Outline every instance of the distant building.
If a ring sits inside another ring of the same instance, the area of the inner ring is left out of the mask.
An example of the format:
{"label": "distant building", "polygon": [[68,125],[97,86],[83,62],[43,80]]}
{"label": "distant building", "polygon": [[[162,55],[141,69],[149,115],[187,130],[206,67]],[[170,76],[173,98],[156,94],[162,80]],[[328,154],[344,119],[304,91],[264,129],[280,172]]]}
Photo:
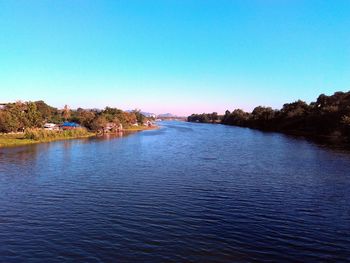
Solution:
{"label": "distant building", "polygon": [[59,130],[59,126],[57,124],[51,123],[45,123],[44,125],[44,129],[47,130]]}
{"label": "distant building", "polygon": [[4,109],[7,104],[8,103],[0,103],[0,110]]}
{"label": "distant building", "polygon": [[146,117],[152,118],[156,118],[157,117],[156,114],[150,113],[152,114],[148,114],[148,117],[146,114]]}
{"label": "distant building", "polygon": [[80,125],[74,122],[64,122],[61,126],[60,125],[61,129],[65,130],[69,130],[76,129],[82,126],[80,126]]}
{"label": "distant building", "polygon": [[105,129],[105,131],[109,131],[113,130],[116,126],[116,124],[112,122],[111,123],[107,123]]}
{"label": "distant building", "polygon": [[118,124],[111,122],[112,123],[107,123],[106,128],[105,126],[105,130],[106,132],[110,132],[114,131],[118,132],[123,130],[122,124]]}

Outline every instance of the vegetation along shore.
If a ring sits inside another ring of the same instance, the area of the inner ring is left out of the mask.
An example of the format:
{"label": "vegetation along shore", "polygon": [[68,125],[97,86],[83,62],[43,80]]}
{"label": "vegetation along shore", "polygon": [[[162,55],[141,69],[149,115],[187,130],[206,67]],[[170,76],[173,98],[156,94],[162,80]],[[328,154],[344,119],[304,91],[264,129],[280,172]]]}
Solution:
{"label": "vegetation along shore", "polygon": [[83,138],[108,133],[130,132],[156,128],[152,118],[147,118],[137,110],[128,112],[115,108],[107,107],[103,110],[95,109],[85,109],[79,108],[72,111],[67,105],[61,110],[48,105],[43,101],[37,101],[35,102],[20,102],[0,104],[0,147],[15,146],[66,139]]}
{"label": "vegetation along shore", "polygon": [[257,106],[250,114],[240,109],[236,109],[231,112],[227,110],[224,115],[219,116],[216,112],[207,114],[193,114],[187,118],[189,122],[212,123],[219,123],[228,125],[232,125],[257,129],[267,131],[272,131],[298,135],[321,137],[326,137],[342,141],[350,142],[350,92],[337,92],[333,95],[327,96],[323,94],[318,97],[316,101],[309,104],[301,100],[291,103],[287,103],[279,110],[275,110],[270,107]]}

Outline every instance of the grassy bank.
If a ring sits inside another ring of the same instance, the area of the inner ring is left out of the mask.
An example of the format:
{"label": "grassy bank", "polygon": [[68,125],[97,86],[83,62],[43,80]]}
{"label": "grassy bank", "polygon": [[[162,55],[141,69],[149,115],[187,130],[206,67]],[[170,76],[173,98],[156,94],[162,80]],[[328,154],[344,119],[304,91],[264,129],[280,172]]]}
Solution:
{"label": "grassy bank", "polygon": [[25,145],[35,143],[36,143],[36,141],[24,138],[24,134],[0,134],[0,147],[7,147]]}
{"label": "grassy bank", "polygon": [[130,126],[132,127],[125,128],[124,131],[129,132],[137,131],[152,130],[160,128],[157,126],[150,126],[152,127],[144,126]]}
{"label": "grassy bank", "polygon": [[[89,132],[85,129],[80,129],[61,131],[49,131],[41,129],[29,129],[22,133],[0,134],[0,148],[3,147],[19,146],[38,143],[49,142],[59,140],[73,139],[80,138],[85,138],[89,137],[96,136],[96,133]],[[148,130],[158,129],[160,127],[156,126],[149,127],[147,126],[135,126],[124,129],[125,132],[134,132]]]}
{"label": "grassy bank", "polygon": [[95,133],[88,132],[84,129],[69,130],[63,131],[48,131],[39,129],[27,130],[23,133],[9,134],[0,134],[0,147],[4,147],[19,146],[23,145],[54,141],[58,140],[62,140],[80,138],[84,138],[88,137],[95,136]]}

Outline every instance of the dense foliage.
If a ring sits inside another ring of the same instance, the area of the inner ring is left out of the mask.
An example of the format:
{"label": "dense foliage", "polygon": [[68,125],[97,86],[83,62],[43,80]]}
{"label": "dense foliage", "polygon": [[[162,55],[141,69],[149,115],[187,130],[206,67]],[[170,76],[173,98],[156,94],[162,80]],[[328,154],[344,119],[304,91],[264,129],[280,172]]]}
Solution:
{"label": "dense foliage", "polygon": [[277,131],[300,134],[311,135],[342,136],[350,137],[350,92],[337,92],[331,96],[327,96],[323,94],[318,97],[316,102],[308,104],[301,100],[291,103],[284,104],[282,109],[276,110],[269,107],[257,106],[250,114],[239,109],[232,111],[226,111],[224,115],[217,117],[216,113],[206,114],[193,114],[187,118],[189,122],[197,122],[208,123],[217,122],[218,117],[223,124],[233,125],[271,131]]}
{"label": "dense foliage", "polygon": [[125,129],[136,123],[141,124],[148,120],[138,111],[126,112],[116,108],[107,107],[103,110],[78,108],[77,110],[72,110],[66,105],[62,110],[52,107],[41,101],[34,102],[20,102],[4,104],[0,110],[0,132],[4,133],[24,131],[25,129],[32,128],[42,128],[45,123],[51,123],[60,124],[66,121],[76,122],[77,123],[91,131],[104,131],[107,126],[119,127],[121,124]]}

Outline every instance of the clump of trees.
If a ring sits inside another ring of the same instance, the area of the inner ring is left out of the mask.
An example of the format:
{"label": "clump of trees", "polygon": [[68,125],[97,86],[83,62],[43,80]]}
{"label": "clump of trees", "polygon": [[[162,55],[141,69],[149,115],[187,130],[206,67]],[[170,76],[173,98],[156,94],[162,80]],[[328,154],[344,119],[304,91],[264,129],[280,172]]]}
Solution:
{"label": "clump of trees", "polygon": [[130,112],[126,112],[116,108],[107,107],[103,110],[93,109],[85,109],[79,108],[76,110],[71,110],[67,105],[61,110],[47,105],[44,101],[28,102],[19,102],[4,104],[0,110],[0,132],[4,133],[15,132],[21,132],[27,129],[38,128],[42,128],[46,122],[59,124],[65,121],[75,122],[91,131],[104,131],[107,126],[118,127],[121,125],[126,128],[136,123],[143,124],[148,119],[137,110]]}
{"label": "clump of trees", "polygon": [[103,110],[88,110],[80,108],[72,112],[69,120],[78,123],[83,126],[92,131],[100,131],[104,132],[107,126],[119,127],[121,124],[125,129],[136,123],[139,123],[135,112],[126,112],[116,108],[107,107]]}
{"label": "clump of trees", "polygon": [[41,113],[38,108],[37,104],[33,102],[24,102],[26,103],[19,102],[11,103],[4,106],[0,113],[0,132],[9,132],[24,131],[25,128],[32,128],[41,126],[46,116],[45,114],[51,114],[51,112],[45,112]]}
{"label": "clump of trees", "polygon": [[187,118],[189,122],[194,122],[209,123],[213,123],[220,122],[220,120],[217,112],[212,112],[214,113],[205,114],[207,113],[197,114],[193,114]]}
{"label": "clump of trees", "polygon": [[[225,124],[271,131],[276,131],[290,133],[309,135],[313,135],[338,136],[350,138],[350,92],[337,92],[330,96],[327,96],[323,94],[318,97],[316,101],[309,104],[301,100],[291,103],[287,103],[279,110],[275,110],[270,107],[266,107],[258,106],[250,113],[237,109],[231,112],[227,110],[224,115],[217,116],[221,123]],[[193,122],[211,123],[215,122],[211,114],[193,114],[188,117],[188,121]]]}

